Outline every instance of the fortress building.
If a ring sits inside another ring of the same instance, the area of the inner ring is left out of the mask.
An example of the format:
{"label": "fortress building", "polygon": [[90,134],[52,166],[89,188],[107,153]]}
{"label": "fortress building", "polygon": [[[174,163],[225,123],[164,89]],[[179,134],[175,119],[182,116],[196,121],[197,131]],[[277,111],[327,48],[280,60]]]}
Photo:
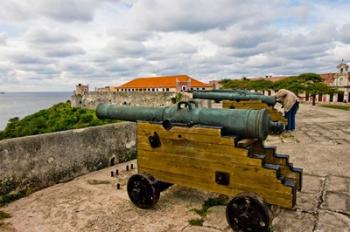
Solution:
{"label": "fortress building", "polygon": [[76,88],[74,92],[74,95],[79,95],[81,96],[89,92],[89,85],[85,85],[80,83],[77,86],[76,84]]}
{"label": "fortress building", "polygon": [[130,81],[119,86],[111,87],[112,92],[131,92],[138,91],[159,92],[182,92],[194,90],[209,90],[213,89],[213,85],[202,82],[195,79],[187,75],[176,75],[172,76],[148,77],[137,78]]}

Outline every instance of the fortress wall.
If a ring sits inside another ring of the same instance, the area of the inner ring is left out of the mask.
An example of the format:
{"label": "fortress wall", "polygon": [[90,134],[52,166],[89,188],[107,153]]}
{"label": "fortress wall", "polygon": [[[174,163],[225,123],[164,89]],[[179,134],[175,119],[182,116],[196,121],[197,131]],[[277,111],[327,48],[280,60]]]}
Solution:
{"label": "fortress wall", "polygon": [[[172,98],[176,97],[176,92],[117,92],[113,93],[109,92],[89,92],[83,95],[74,95],[71,97],[72,107],[79,107],[86,108],[95,109],[99,103],[111,103],[119,105],[146,106],[168,106],[173,105]],[[189,98],[186,93],[182,93],[182,100],[188,100]]]}
{"label": "fortress wall", "polygon": [[116,163],[125,161],[136,155],[135,144],[135,123],[123,122],[109,125],[45,134],[5,140],[0,141],[0,196],[8,193],[14,190],[28,192],[62,182],[66,181],[83,174],[109,166],[112,160]]}

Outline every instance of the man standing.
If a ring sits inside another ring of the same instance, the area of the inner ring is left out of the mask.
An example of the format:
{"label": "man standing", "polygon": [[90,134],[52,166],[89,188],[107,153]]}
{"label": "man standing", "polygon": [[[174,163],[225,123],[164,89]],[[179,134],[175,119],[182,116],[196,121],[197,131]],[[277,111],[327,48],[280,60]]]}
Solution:
{"label": "man standing", "polygon": [[295,116],[299,107],[299,103],[298,98],[294,93],[288,90],[284,89],[280,89],[275,95],[277,99],[277,101],[281,103],[285,113],[284,117],[287,118],[288,122],[286,129],[287,131],[291,131],[295,130]]}

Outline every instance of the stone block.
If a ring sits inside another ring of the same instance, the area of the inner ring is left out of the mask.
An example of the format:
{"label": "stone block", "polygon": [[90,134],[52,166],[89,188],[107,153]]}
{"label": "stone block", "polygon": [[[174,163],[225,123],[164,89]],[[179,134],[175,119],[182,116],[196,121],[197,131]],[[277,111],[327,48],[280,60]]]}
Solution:
{"label": "stone block", "polygon": [[322,202],[321,208],[323,209],[327,209],[333,211],[337,211],[346,213],[350,213],[350,195],[342,193],[330,192],[326,192],[325,196],[325,200],[323,204]]}
{"label": "stone block", "polygon": [[311,193],[299,192],[301,193],[297,193],[297,201],[296,208],[302,211],[312,212],[316,212],[317,211],[317,207],[320,194],[321,193]]}
{"label": "stone block", "polygon": [[324,180],[324,178],[316,176],[307,175],[303,175],[303,183],[302,192],[311,193],[317,193],[321,192],[322,184],[322,183]]}
{"label": "stone block", "polygon": [[344,215],[338,213],[321,210],[319,213],[319,217],[317,225],[315,229],[315,232],[349,232],[350,224],[350,218]]}
{"label": "stone block", "polygon": [[299,231],[308,232],[312,232],[316,221],[314,214],[304,213],[300,211],[287,210],[283,210],[277,217],[273,219],[272,225],[273,229],[274,232],[295,232]]}
{"label": "stone block", "polygon": [[326,185],[326,189],[327,191],[340,192],[349,193],[349,187],[350,179],[348,178],[334,176],[330,176],[327,180]]}

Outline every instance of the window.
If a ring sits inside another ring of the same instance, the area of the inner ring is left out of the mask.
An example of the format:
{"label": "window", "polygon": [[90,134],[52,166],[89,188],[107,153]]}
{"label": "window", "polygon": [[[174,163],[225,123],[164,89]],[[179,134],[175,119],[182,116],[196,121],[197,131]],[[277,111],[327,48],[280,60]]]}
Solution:
{"label": "window", "polygon": [[205,90],[205,88],[202,88],[202,90]]}
{"label": "window", "polygon": [[166,91],[169,92],[169,88],[166,88]]}

